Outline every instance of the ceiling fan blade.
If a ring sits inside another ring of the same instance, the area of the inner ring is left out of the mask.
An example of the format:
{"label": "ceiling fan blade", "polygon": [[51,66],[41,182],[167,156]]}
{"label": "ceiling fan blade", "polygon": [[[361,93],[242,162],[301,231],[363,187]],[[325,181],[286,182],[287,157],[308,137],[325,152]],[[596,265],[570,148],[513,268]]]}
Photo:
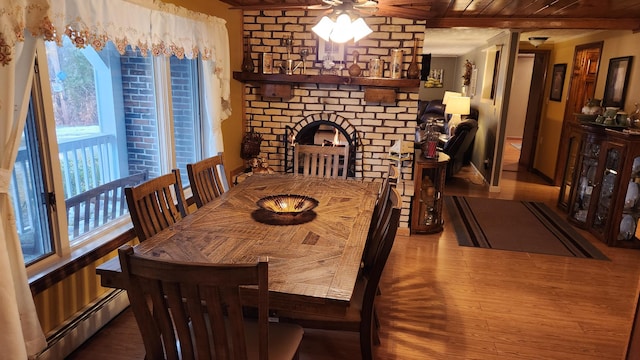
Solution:
{"label": "ceiling fan blade", "polygon": [[367,0],[362,2],[358,1],[353,1],[355,2],[354,7],[377,7],[378,5],[378,1],[371,0]]}
{"label": "ceiling fan blade", "polygon": [[366,1],[361,3],[357,3],[353,5],[353,8],[357,10],[362,13],[370,15],[374,14],[378,9],[378,1],[368,0]]}
{"label": "ceiling fan blade", "polygon": [[305,9],[310,10],[326,10],[332,8],[332,5],[326,4],[317,4],[315,5],[311,5],[306,7]]}

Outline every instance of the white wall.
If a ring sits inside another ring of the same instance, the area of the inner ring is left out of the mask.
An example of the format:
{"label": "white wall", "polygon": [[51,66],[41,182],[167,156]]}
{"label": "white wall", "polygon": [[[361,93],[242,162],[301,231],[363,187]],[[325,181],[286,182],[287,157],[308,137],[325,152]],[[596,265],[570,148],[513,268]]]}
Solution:
{"label": "white wall", "polygon": [[526,117],[528,101],[530,90],[530,85],[532,77],[535,54],[519,54],[517,57],[514,70],[513,83],[511,90],[505,134],[507,138],[522,138]]}

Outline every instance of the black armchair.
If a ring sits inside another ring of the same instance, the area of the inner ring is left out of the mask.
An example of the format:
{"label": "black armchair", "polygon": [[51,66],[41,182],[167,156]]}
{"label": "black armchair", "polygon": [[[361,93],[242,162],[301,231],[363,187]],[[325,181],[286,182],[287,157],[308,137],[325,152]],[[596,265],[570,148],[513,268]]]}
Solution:
{"label": "black armchair", "polygon": [[[435,99],[437,100],[419,101],[418,104],[418,112],[417,121],[418,125],[430,123],[431,124],[436,125],[441,133],[448,133],[448,124],[449,116],[445,116],[445,111],[446,105],[442,103],[442,99]],[[466,115],[462,115],[462,118],[469,118],[478,120],[478,110],[472,107],[470,110],[470,114]]]}
{"label": "black armchair", "polygon": [[429,101],[419,101],[418,117],[417,120],[419,125],[425,123],[429,123],[434,124],[439,126],[443,126],[446,121],[444,112],[445,110],[445,104],[442,103],[442,100],[433,100]]}
{"label": "black armchair", "polygon": [[[478,110],[471,107],[469,115],[462,115],[462,121],[456,125],[454,132],[448,140],[442,142],[439,146],[443,152],[449,155],[450,159],[447,170],[447,177],[449,178],[458,171],[462,166],[470,161],[473,143],[478,126]],[[445,106],[440,99],[436,100],[424,101],[419,101],[417,122],[423,129],[427,123],[436,125],[439,130],[442,134],[448,134],[448,128],[447,119],[444,114]]]}
{"label": "black armchair", "polygon": [[449,178],[459,171],[466,161],[465,156],[473,141],[479,125],[475,119],[467,118],[462,121],[454,128],[452,136],[442,144],[442,151],[451,157],[447,166],[447,178]]}

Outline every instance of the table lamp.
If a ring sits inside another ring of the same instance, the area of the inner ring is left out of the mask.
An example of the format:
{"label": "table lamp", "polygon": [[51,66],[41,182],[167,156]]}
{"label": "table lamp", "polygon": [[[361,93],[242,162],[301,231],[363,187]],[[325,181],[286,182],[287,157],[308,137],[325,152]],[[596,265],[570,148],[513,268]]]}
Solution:
{"label": "table lamp", "polygon": [[442,103],[446,105],[449,99],[453,97],[459,97],[463,95],[459,92],[447,91],[445,91],[443,98]]}
{"label": "table lamp", "polygon": [[449,136],[453,136],[455,127],[462,121],[461,115],[466,115],[470,113],[470,97],[456,96],[458,97],[450,97],[447,101],[445,112],[452,115],[448,123]]}
{"label": "table lamp", "polygon": [[446,106],[449,100],[450,99],[454,97],[459,97],[463,95],[459,92],[449,91],[445,91],[442,102],[443,105],[445,105],[444,115],[445,117],[444,125],[445,133],[449,134],[448,133],[448,122],[450,119],[450,114],[451,113],[446,110]]}

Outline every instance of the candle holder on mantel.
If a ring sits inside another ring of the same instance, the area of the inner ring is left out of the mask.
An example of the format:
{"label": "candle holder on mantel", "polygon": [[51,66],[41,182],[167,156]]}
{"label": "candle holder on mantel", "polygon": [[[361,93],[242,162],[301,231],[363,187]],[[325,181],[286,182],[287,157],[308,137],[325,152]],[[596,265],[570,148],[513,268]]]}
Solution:
{"label": "candle holder on mantel", "polygon": [[287,50],[287,56],[284,62],[284,66],[281,64],[281,68],[284,73],[288,75],[292,75],[294,71],[296,71],[300,66],[304,64],[304,61],[300,61],[297,65],[291,57],[293,49],[293,36],[291,35],[283,38],[281,42],[283,47],[284,45]]}
{"label": "candle holder on mantel", "polygon": [[306,74],[306,59],[309,55],[311,52],[309,48],[307,47],[303,47],[299,49],[299,54],[301,58],[302,67],[301,72],[301,74]]}

